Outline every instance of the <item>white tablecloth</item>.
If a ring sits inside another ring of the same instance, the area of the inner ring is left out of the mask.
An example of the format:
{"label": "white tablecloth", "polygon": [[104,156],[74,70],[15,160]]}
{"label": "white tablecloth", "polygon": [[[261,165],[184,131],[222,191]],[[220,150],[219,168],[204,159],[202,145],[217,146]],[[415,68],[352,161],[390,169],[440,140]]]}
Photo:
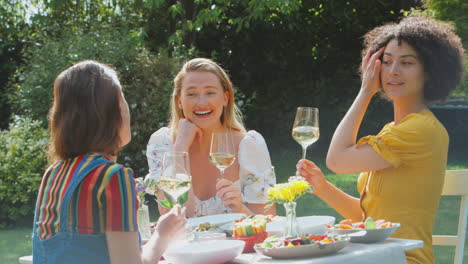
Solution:
{"label": "white tablecloth", "polygon": [[[336,253],[324,256],[310,258],[294,259],[280,260],[272,259],[256,253],[243,254],[232,261],[228,264],[266,263],[269,264],[283,263],[302,264],[377,264],[402,264],[407,263],[404,252],[407,250],[423,247],[423,242],[419,240],[400,239],[390,238],[382,242],[370,244],[350,243],[344,248]],[[32,263],[32,256],[27,256],[19,259],[19,263],[24,264]]]}
{"label": "white tablecloth", "polygon": [[349,243],[346,247],[334,254],[324,256],[309,258],[296,259],[278,260],[255,253],[243,254],[232,261],[228,264],[266,263],[270,264],[282,263],[305,264],[305,263],[318,264],[394,264],[407,263],[404,252],[407,250],[423,247],[423,242],[419,240],[389,238],[382,242],[369,244],[353,243]]}

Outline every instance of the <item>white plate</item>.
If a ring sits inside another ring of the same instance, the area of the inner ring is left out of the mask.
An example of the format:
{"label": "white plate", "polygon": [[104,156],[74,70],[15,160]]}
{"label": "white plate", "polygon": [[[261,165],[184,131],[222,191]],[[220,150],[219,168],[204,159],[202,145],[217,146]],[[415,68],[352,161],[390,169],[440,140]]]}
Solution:
{"label": "white plate", "polygon": [[[333,225],[335,221],[335,217],[331,216],[306,216],[302,217],[297,217],[297,219],[300,231],[303,235],[306,233],[310,235],[320,235],[326,233],[325,224]],[[266,229],[270,236],[275,235],[282,236],[283,234],[286,223],[286,220],[282,220],[275,222],[271,222],[267,224],[267,229]]]}
{"label": "white plate", "polygon": [[358,228],[354,229],[340,229],[328,228],[328,232],[332,234],[336,234],[341,235],[353,233],[358,231],[365,230],[366,234],[362,236],[351,236],[351,242],[356,243],[373,243],[381,241],[386,239],[392,234],[400,227],[400,223],[392,223],[393,226],[388,228],[363,229]]}
{"label": "white plate", "polygon": [[266,256],[278,259],[286,259],[306,257],[319,256],[333,253],[338,251],[345,247],[349,242],[349,237],[347,240],[343,240],[332,243],[322,244],[313,244],[290,247],[264,248],[255,246],[254,248],[257,252]]}
{"label": "white plate", "polygon": [[245,244],[245,241],[235,240],[211,240],[209,241],[192,242],[194,243],[186,242],[181,244],[170,246],[163,255],[168,262],[174,264],[215,264],[228,262],[241,254]]}
{"label": "white plate", "polygon": [[187,223],[190,228],[196,228],[200,223],[207,222],[211,224],[212,225],[216,225],[220,226],[224,224],[238,220],[245,216],[245,214],[236,213],[233,213],[229,214],[224,214],[212,215],[200,217],[192,218],[188,219]]}

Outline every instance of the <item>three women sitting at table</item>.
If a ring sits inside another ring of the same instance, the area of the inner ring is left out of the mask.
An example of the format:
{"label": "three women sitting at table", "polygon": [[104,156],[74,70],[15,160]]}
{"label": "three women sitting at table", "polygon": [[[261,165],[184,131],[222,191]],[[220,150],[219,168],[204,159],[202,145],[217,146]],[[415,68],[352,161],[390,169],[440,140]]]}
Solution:
{"label": "three women sitting at table", "polygon": [[116,163],[116,154],[131,140],[129,110],[116,74],[110,67],[93,61],[83,61],[72,66],[58,75],[54,85],[54,99],[50,114],[49,126],[51,131],[50,146],[50,153],[53,164],[45,171],[39,191],[35,211],[33,231],[33,260],[35,264],[48,263],[113,263],[157,263],[171,240],[182,234],[186,223],[185,212],[178,205],[159,219],[155,233],[143,247],[139,242],[137,219],[138,202],[132,170]]}
{"label": "three women sitting at table", "polygon": [[[188,217],[226,213],[226,212],[252,214],[263,214],[269,187],[275,184],[275,176],[266,144],[262,136],[254,130],[246,131],[242,121],[241,114],[234,102],[234,93],[233,86],[226,72],[217,64],[211,60],[202,58],[196,58],[185,63],[174,80],[174,87],[171,99],[171,116],[168,127],[162,127],[151,136],[147,148],[147,155],[150,172],[145,179],[157,180],[161,172],[163,156],[167,150],[172,150],[188,152],[191,166],[192,186],[189,193],[186,205]],[[211,134],[217,132],[230,132],[233,138],[236,156],[234,164],[226,169],[223,180],[219,178],[220,173],[216,167],[210,163],[209,157]],[[158,199],[165,200],[164,194],[160,190],[156,195]],[[159,206],[160,214],[167,212],[166,208]],[[271,207],[269,214],[276,214],[276,209]]]}
{"label": "three women sitting at table", "polygon": [[[314,193],[344,217],[360,222],[367,217],[401,223],[401,226],[392,237],[424,240],[424,248],[407,251],[407,263],[435,263],[432,248],[432,231],[444,180],[449,138],[445,128],[428,108],[429,103],[444,99],[460,82],[463,70],[462,59],[464,53],[460,39],[449,24],[422,17],[407,17],[396,23],[387,24],[376,28],[366,34],[361,68],[362,85],[352,105],[334,133],[327,157],[327,165],[333,172],[345,174],[362,172],[357,183],[360,198],[351,197],[327,181],[320,170],[312,161],[300,160],[297,165],[297,174],[303,176],[313,185]],[[366,136],[357,141],[358,131],[368,106],[372,98],[379,90],[383,96],[393,103],[394,111],[394,120],[386,125],[376,136]]]}

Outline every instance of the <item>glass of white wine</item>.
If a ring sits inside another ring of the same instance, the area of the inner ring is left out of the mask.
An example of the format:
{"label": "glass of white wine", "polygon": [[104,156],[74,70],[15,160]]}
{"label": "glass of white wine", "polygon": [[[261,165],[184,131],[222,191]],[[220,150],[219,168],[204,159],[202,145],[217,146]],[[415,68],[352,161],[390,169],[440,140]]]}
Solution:
{"label": "glass of white wine", "polygon": [[234,163],[235,159],[234,147],[233,138],[232,134],[228,132],[224,132],[220,133],[212,133],[210,151],[209,155],[211,163],[215,166],[220,170],[221,178],[223,178],[225,169]]}
{"label": "glass of white wine", "polygon": [[293,127],[292,132],[292,136],[302,147],[302,159],[306,158],[307,147],[314,143],[318,140],[319,136],[319,112],[318,108],[306,107],[298,107],[297,110]]}
{"label": "glass of white wine", "polygon": [[189,190],[191,186],[191,178],[189,157],[187,152],[168,151],[164,153],[163,159],[162,170],[161,175],[157,183],[158,187],[166,193],[170,195],[174,202],[174,203],[178,203],[178,198]]}

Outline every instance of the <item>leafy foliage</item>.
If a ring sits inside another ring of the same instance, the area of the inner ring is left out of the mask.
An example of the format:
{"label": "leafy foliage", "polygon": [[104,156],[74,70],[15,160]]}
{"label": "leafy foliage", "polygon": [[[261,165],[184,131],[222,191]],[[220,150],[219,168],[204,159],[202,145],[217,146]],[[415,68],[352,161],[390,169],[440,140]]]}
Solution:
{"label": "leafy foliage", "polygon": [[93,32],[85,33],[80,30],[64,35],[59,40],[51,40],[43,44],[39,42],[32,46],[28,50],[28,54],[31,58],[28,64],[21,68],[16,77],[22,82],[16,84],[13,105],[16,112],[29,116],[36,120],[46,121],[48,111],[52,102],[53,83],[56,76],[63,70],[77,62],[86,59],[92,59],[103,62],[128,71],[130,68],[130,61],[135,58],[141,49],[140,40],[132,35],[132,32],[110,30],[107,26]]}
{"label": "leafy foliage", "polygon": [[[216,2],[216,7],[221,13],[215,22],[205,20],[201,31],[194,33],[193,44],[203,56],[213,57],[229,70],[235,85],[249,98],[256,96],[250,105],[246,107],[247,125],[251,128],[258,130],[267,138],[281,139],[276,142],[283,145],[289,137],[290,128],[284,127],[292,124],[296,107],[302,105],[320,107],[321,111],[321,127],[323,138],[316,144],[323,148],[327,147],[329,140],[338,121],[349,106],[360,85],[357,69],[360,62],[361,36],[370,29],[385,22],[397,20],[400,6],[390,1],[309,1],[294,1],[299,5],[285,10],[256,5],[257,1],[248,1],[251,8],[225,1]],[[205,14],[201,11],[208,8],[200,4],[194,9],[198,10],[198,17]],[[245,18],[250,12],[254,12],[250,19]],[[235,30],[243,20],[241,30]],[[239,22],[234,27],[233,21]],[[286,6],[290,1],[282,3]]]}
{"label": "leafy foliage", "polygon": [[[424,5],[426,9],[424,12],[425,13],[443,21],[450,21],[456,26],[457,32],[461,38],[464,46],[465,50],[468,50],[468,1],[453,1],[431,0],[426,0]],[[464,62],[465,68],[465,74],[461,84],[459,88],[454,91],[453,95],[459,97],[463,97],[468,101],[468,58],[466,55]]]}
{"label": "leafy foliage", "polygon": [[79,31],[65,35],[60,40],[50,41],[43,45],[32,46],[29,50],[31,57],[29,64],[20,70],[17,78],[23,81],[15,85],[16,93],[11,95],[17,113],[21,113],[41,122],[46,125],[48,111],[52,103],[53,82],[56,76],[63,70],[81,60],[90,59],[111,65],[117,69],[131,112],[132,141],[121,154],[119,161],[133,168],[136,174],[142,176],[147,173],[146,157],[144,150],[151,133],[165,124],[169,116],[169,99],[172,89],[172,80],[180,66],[180,62],[185,60],[186,54],[174,54],[171,59],[163,49],[158,55],[148,52],[141,44],[141,40],[135,32],[127,31],[112,31],[105,27],[98,31],[83,33]]}
{"label": "leafy foliage", "polygon": [[[51,104],[53,79],[63,70],[82,59],[92,59],[115,66],[131,109],[132,141],[120,154],[119,162],[133,168],[137,177],[147,174],[145,148],[151,133],[167,123],[172,80],[184,60],[197,56],[209,57],[219,62],[229,73],[236,88],[236,100],[241,107],[248,127],[262,133],[272,148],[281,150],[286,144],[296,146],[289,135],[296,107],[302,105],[320,107],[321,138],[313,147],[313,153],[325,152],[333,131],[359,89],[360,82],[357,69],[360,62],[361,36],[369,30],[386,22],[397,20],[402,14],[400,9],[409,10],[417,1],[374,1],[360,0],[352,1],[330,0],[248,0],[244,1],[226,0],[138,0],[134,1],[120,0],[41,0],[37,1],[11,1],[0,6],[0,47],[2,62],[0,70],[0,128],[5,126],[11,112],[29,117],[45,127],[48,110]],[[439,19],[454,21],[462,38],[466,40],[466,4],[462,1],[428,0],[425,6]],[[373,100],[361,133],[375,133],[392,115],[390,105],[383,100]],[[459,94],[466,95],[466,81]],[[28,4],[35,11],[27,16]]]}
{"label": "leafy foliage", "polygon": [[0,5],[0,61],[3,63],[0,63],[0,129],[7,129],[11,111],[7,94],[10,92],[7,85],[10,77],[20,65],[22,59],[21,52],[25,44],[24,40],[29,32],[29,27],[24,20],[24,7],[20,1],[8,1]]}
{"label": "leafy foliage", "polygon": [[42,174],[47,166],[47,156],[46,158],[48,139],[48,134],[38,121],[33,121],[29,118],[16,116],[10,126],[9,130],[4,130],[0,131],[0,144],[2,147],[0,154],[0,205],[0,227],[4,227],[33,214],[35,205],[36,197],[41,180]]}

